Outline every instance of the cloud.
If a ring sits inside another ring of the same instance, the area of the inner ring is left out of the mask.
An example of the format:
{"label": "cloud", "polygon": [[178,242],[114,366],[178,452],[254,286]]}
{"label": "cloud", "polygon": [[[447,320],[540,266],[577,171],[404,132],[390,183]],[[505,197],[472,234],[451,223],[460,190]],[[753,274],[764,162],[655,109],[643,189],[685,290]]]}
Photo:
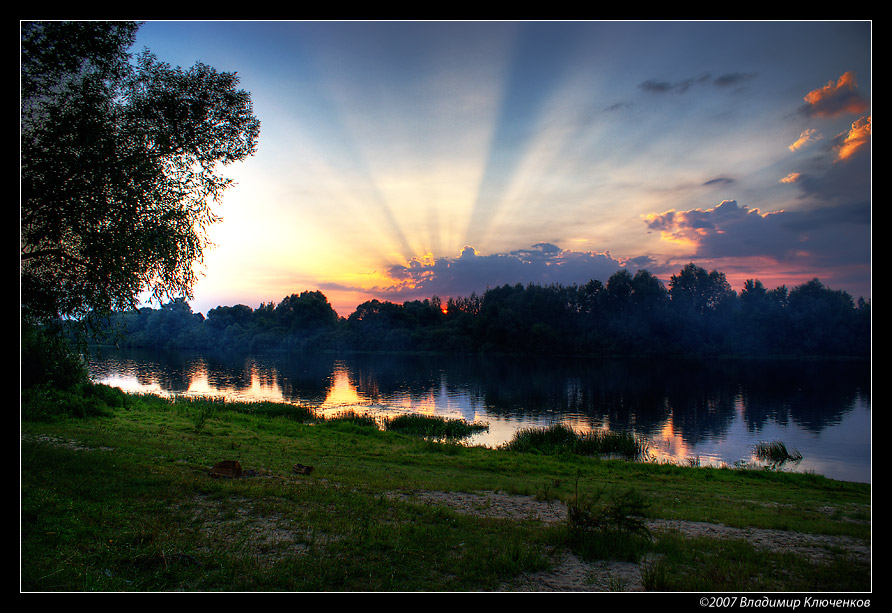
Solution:
{"label": "cloud", "polygon": [[856,90],[857,86],[855,74],[850,71],[840,76],[836,82],[830,81],[823,87],[810,91],[804,98],[806,104],[801,108],[802,112],[809,116],[832,117],[845,113],[852,113],[856,114],[865,112],[868,108],[868,102]]}
{"label": "cloud", "polygon": [[[755,240],[764,236],[768,226],[764,220],[772,213],[762,214],[759,210],[741,206],[735,200],[725,200],[715,207],[708,209],[692,209],[685,211],[672,210],[657,214],[649,214],[642,216],[649,230],[660,231],[662,240],[676,244],[689,246],[698,256],[710,245],[715,244],[715,237],[731,232],[733,237],[739,237],[744,232],[748,238],[736,244],[732,253],[741,256],[741,247],[746,244],[753,245]],[[723,248],[730,247],[730,242],[725,239]]]}
{"label": "cloud", "polygon": [[644,215],[643,219],[650,230],[659,231],[663,240],[690,248],[689,256],[714,260],[738,258],[767,258],[776,262],[797,262],[802,265],[831,267],[869,262],[869,252],[863,241],[865,227],[870,224],[868,203],[853,203],[846,206],[813,208],[794,211],[761,212],[757,207],[751,209],[733,200],[726,200],[711,209],[670,210],[663,213]]}
{"label": "cloud", "polygon": [[822,139],[822,135],[812,128],[803,131],[795,142],[788,146],[791,151],[795,151],[815,141]]}
{"label": "cloud", "polygon": [[852,124],[850,131],[842,135],[842,140],[836,148],[838,160],[843,160],[851,158],[860,150],[868,144],[871,132],[871,116],[866,117],[862,117]]}
{"label": "cloud", "polygon": [[871,188],[871,162],[870,137],[871,131],[870,116],[856,120],[850,129],[829,140],[826,149],[822,155],[816,155],[802,162],[802,166],[789,174],[781,182],[794,184],[800,189],[802,196],[813,206],[834,206],[869,203]]}
{"label": "cloud", "polygon": [[[791,172],[781,179],[780,183],[795,184],[801,189],[803,196],[809,198],[816,206],[862,204],[870,199],[870,154],[871,116],[867,115],[855,120],[848,129],[829,141],[819,154],[803,161],[803,167]],[[813,90],[804,97],[806,104],[801,110],[810,117],[833,118],[845,113],[861,113],[869,107],[868,102],[858,93],[854,72],[846,72],[835,81],[828,82],[824,87]],[[803,131],[795,142],[788,146],[794,152],[823,138],[815,129],[810,128]]]}
{"label": "cloud", "polygon": [[713,82],[717,87],[727,87],[741,84],[747,82],[756,78],[757,73],[744,73],[736,72],[734,73],[727,73],[716,78]]}
{"label": "cloud", "polygon": [[653,79],[649,79],[639,84],[639,88],[650,93],[657,94],[676,93],[681,94],[685,93],[698,84],[709,84],[723,88],[742,84],[757,77],[757,73],[747,73],[735,72],[733,73],[727,73],[714,78],[708,73],[699,77],[693,78],[688,78],[675,82],[664,81]]}
{"label": "cloud", "polygon": [[735,179],[727,177],[720,177],[704,182],[703,186],[717,185],[721,184],[722,185],[729,185],[735,182]]}
{"label": "cloud", "polygon": [[432,296],[449,297],[467,296],[474,292],[480,294],[488,288],[517,283],[547,285],[555,283],[564,285],[583,284],[593,279],[605,281],[620,268],[628,267],[634,270],[654,261],[646,256],[626,261],[614,258],[609,252],[580,251],[566,250],[552,243],[540,242],[529,248],[481,256],[472,246],[466,246],[458,257],[430,257],[412,259],[407,265],[392,266],[386,271],[393,282],[392,286],[378,288],[378,293],[389,300],[407,300]]}

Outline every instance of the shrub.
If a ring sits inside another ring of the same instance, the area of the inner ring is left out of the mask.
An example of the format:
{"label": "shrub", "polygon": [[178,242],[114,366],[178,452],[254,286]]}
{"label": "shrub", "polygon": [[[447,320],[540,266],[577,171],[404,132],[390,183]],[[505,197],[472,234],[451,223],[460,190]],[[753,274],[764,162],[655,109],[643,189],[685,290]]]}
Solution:
{"label": "shrub", "polygon": [[88,373],[82,357],[74,350],[68,340],[60,335],[23,325],[21,333],[21,387],[27,389],[39,385],[49,385],[61,390],[69,390],[88,381]]}

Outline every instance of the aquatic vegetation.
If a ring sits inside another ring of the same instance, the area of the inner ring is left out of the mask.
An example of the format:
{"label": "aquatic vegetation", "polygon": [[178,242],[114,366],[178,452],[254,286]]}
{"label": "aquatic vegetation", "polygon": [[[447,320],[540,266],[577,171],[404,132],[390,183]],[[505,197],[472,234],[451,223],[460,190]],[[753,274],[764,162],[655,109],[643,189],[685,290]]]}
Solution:
{"label": "aquatic vegetation", "polygon": [[482,431],[487,431],[490,427],[486,424],[470,423],[461,419],[450,419],[434,416],[415,414],[407,414],[385,419],[384,424],[384,430],[420,436],[424,438],[439,440],[460,440]]}
{"label": "aquatic vegetation", "polygon": [[518,430],[510,441],[503,444],[500,448],[513,451],[543,453],[550,454],[563,452],[591,456],[615,455],[628,459],[641,459],[647,455],[648,443],[631,432],[598,430],[580,434],[565,424],[556,423],[544,428],[529,428]]}
{"label": "aquatic vegetation", "polygon": [[791,453],[782,441],[772,441],[770,442],[759,442],[754,445],[754,452],[757,458],[768,463],[773,468],[779,467],[788,462],[797,462],[801,461],[803,457],[795,448]]}

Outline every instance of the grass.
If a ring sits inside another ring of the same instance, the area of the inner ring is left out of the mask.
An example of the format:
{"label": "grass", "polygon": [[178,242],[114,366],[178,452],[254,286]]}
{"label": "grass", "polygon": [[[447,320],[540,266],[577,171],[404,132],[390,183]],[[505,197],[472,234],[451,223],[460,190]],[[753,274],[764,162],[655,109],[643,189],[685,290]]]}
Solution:
{"label": "grass", "polygon": [[769,442],[760,442],[754,445],[754,451],[756,456],[761,460],[765,461],[772,467],[779,467],[789,462],[797,462],[802,459],[802,455],[796,450],[790,452],[782,441],[773,441]]}
{"label": "grass", "polygon": [[[350,416],[324,420],[299,407],[266,403],[225,403],[208,399],[164,399],[95,386],[64,395],[48,390],[23,395],[21,433],[21,590],[29,591],[482,591],[550,567],[555,551],[572,550],[581,558],[631,561],[639,564],[646,587],[659,591],[764,590],[870,590],[870,567],[834,549],[820,563],[788,552],[765,552],[746,542],[691,538],[642,530],[642,520],[657,518],[715,522],[733,526],[790,530],[870,541],[870,485],[834,481],[816,475],[724,468],[697,468],[599,458],[591,455],[482,449],[433,440],[447,435],[416,425],[406,430]],[[499,492],[565,501],[578,512],[558,524],[485,518],[391,495],[418,491]],[[225,459],[237,459],[253,478],[211,479],[208,468]],[[315,467],[310,475],[295,475],[290,469],[296,462]]]}
{"label": "grass", "polygon": [[586,433],[579,433],[560,422],[544,428],[529,428],[518,430],[511,440],[502,445],[502,450],[529,453],[543,453],[547,454],[566,453],[588,456],[614,455],[629,459],[639,459],[645,457],[647,452],[647,443],[631,433],[623,431],[615,432],[598,430]]}
{"label": "grass", "polygon": [[479,432],[488,430],[488,424],[470,424],[460,419],[448,419],[440,417],[415,414],[404,414],[385,420],[384,428],[388,431],[423,437],[432,440],[459,441]]}

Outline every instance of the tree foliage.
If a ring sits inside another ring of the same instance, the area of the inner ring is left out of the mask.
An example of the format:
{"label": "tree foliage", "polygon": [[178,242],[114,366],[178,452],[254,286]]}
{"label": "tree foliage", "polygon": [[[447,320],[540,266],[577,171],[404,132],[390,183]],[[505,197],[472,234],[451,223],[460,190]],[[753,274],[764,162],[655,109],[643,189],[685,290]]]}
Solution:
{"label": "tree foliage", "polygon": [[[361,304],[347,317],[338,317],[321,291],[307,291],[285,297],[280,304],[265,303],[254,309],[246,305],[222,306],[209,310],[207,319],[192,313],[185,302],[172,303],[159,310],[144,309],[121,316],[116,323],[126,346],[195,349],[228,349],[258,352],[282,352],[323,350],[477,352],[532,354],[616,355],[869,356],[871,340],[870,301],[854,302],[846,292],[829,289],[816,279],[789,290],[784,286],[768,291],[759,280],[748,279],[739,294],[730,289],[723,274],[688,265],[673,278],[695,279],[709,287],[676,285],[674,293],[648,271],[618,271],[604,284],[595,279],[583,285],[505,285],[488,289],[480,296],[450,298],[444,306],[438,297],[399,304],[374,299]],[[697,298],[703,295],[719,297],[708,301]]]}
{"label": "tree foliage", "polygon": [[248,92],[238,89],[237,74],[218,71],[199,63],[187,70],[160,62],[147,50],[133,60],[127,50],[133,43],[137,25],[124,22],[34,22],[22,24],[21,173],[21,295],[23,319],[37,323],[57,318],[84,318],[134,307],[140,294],[148,291],[156,301],[190,296],[196,276],[194,264],[200,262],[208,243],[206,231],[218,218],[211,207],[231,183],[217,169],[254,153],[260,128]]}

